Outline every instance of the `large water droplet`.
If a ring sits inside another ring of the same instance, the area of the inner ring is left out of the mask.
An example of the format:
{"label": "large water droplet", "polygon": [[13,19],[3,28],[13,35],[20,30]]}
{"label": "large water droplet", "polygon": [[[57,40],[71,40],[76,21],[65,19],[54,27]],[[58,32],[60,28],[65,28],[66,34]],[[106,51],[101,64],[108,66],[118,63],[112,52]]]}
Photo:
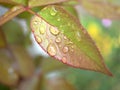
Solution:
{"label": "large water droplet", "polygon": [[58,43],[62,42],[61,41],[61,38],[59,37],[57,37],[55,41]]}
{"label": "large water droplet", "polygon": [[46,29],[46,25],[43,23],[41,23],[39,29],[40,34],[44,34]]}
{"label": "large water droplet", "polygon": [[55,56],[57,52],[56,53],[56,48],[54,44],[49,44],[47,48],[48,53],[52,56]]}
{"label": "large water droplet", "polygon": [[63,63],[66,63],[67,62],[67,58],[65,57],[62,58]]}
{"label": "large water droplet", "polygon": [[50,32],[54,35],[58,35],[59,34],[59,30],[51,26],[50,28]]}
{"label": "large water droplet", "polygon": [[70,50],[69,49],[66,45],[64,48],[63,46],[63,52],[66,53]]}
{"label": "large water droplet", "polygon": [[36,36],[36,39],[38,43],[41,43],[42,41],[42,39],[38,36]]}
{"label": "large water droplet", "polygon": [[53,6],[51,10],[50,9],[50,13],[53,17],[54,16],[57,14],[57,11]]}

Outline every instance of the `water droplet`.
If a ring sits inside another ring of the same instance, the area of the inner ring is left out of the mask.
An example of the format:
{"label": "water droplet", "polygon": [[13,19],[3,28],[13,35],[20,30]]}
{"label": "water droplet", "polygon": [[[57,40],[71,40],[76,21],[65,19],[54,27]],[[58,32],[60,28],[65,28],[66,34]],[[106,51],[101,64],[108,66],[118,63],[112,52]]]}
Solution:
{"label": "water droplet", "polygon": [[63,46],[63,52],[66,53],[67,53],[69,49],[66,45],[64,48]]}
{"label": "water droplet", "polygon": [[54,35],[58,35],[59,34],[59,30],[51,26],[50,28],[50,32]]}
{"label": "water droplet", "polygon": [[41,43],[42,41],[42,39],[38,36],[36,36],[36,39],[38,43]]}
{"label": "water droplet", "polygon": [[35,25],[39,25],[41,23],[41,19],[40,18],[36,16],[33,20]]}
{"label": "water droplet", "polygon": [[53,6],[51,10],[50,9],[50,13],[53,17],[54,16],[57,14],[57,11]]}
{"label": "water droplet", "polygon": [[57,21],[60,21],[60,18],[58,18]]}
{"label": "water droplet", "polygon": [[59,37],[57,37],[55,41],[58,43],[62,42],[61,41],[61,38]]}
{"label": "water droplet", "polygon": [[34,24],[37,25],[38,23],[38,21],[34,21]]}
{"label": "water droplet", "polygon": [[52,56],[55,56],[57,52],[56,53],[56,48],[54,44],[49,44],[47,48],[48,53]]}
{"label": "water droplet", "polygon": [[71,23],[68,23],[68,26],[71,26]]}
{"label": "water droplet", "polygon": [[44,34],[46,29],[46,25],[43,23],[41,23],[39,29],[40,34]]}
{"label": "water droplet", "polygon": [[67,40],[67,37],[66,36],[62,37],[66,40]]}
{"label": "water droplet", "polygon": [[66,63],[67,62],[67,58],[65,57],[62,58],[63,63]]}
{"label": "water droplet", "polygon": [[80,32],[77,32],[77,38],[79,42],[81,40],[81,36]]}

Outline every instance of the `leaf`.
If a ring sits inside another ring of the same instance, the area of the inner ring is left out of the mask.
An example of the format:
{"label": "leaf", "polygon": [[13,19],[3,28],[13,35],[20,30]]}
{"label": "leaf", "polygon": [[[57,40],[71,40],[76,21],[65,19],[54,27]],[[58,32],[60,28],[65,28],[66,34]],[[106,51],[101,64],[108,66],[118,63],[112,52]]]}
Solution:
{"label": "leaf", "polygon": [[19,4],[23,5],[27,5],[28,0],[0,0],[0,2],[5,3],[6,3],[17,5]]}
{"label": "leaf", "polygon": [[6,42],[4,34],[0,26],[0,48],[5,48],[6,46]]}
{"label": "leaf", "polygon": [[0,90],[9,90],[11,89],[7,86],[0,84]]}
{"label": "leaf", "polygon": [[78,17],[77,11],[76,10],[74,6],[69,5],[65,5],[62,7],[72,15]]}
{"label": "leaf", "polygon": [[16,85],[18,81],[19,78],[18,75],[15,70],[12,66],[11,62],[9,61],[11,61],[10,57],[7,56],[6,52],[0,51],[0,82],[7,85]]}
{"label": "leaf", "polygon": [[19,14],[25,11],[25,8],[22,6],[15,6],[7,12],[2,16],[0,18],[0,26],[13,18]]}
{"label": "leaf", "polygon": [[59,3],[64,2],[69,0],[29,0],[29,5],[27,6],[32,7],[41,6],[46,5]]}
{"label": "leaf", "polygon": [[34,73],[36,74],[31,77],[25,80],[24,80],[20,83],[18,88],[16,89],[19,90],[43,90],[41,89],[42,83],[43,79],[42,81],[43,77],[42,72],[39,71],[38,73]]}
{"label": "leaf", "polygon": [[10,44],[15,44],[24,45],[25,39],[24,32],[23,34],[23,29],[20,24],[16,21],[14,20],[15,21],[11,20],[10,22],[5,23],[2,27],[2,29],[5,35],[6,39],[6,41]]}
{"label": "leaf", "polygon": [[45,87],[46,89],[44,90],[76,90],[74,86],[71,84],[64,78],[57,73],[51,73],[47,75],[46,80]]}
{"label": "leaf", "polygon": [[41,70],[45,73],[49,73],[54,71],[58,71],[59,69],[59,71],[63,69],[63,71],[66,67],[67,68],[64,64],[52,58],[44,58],[41,63],[40,69],[41,68],[43,69]]}
{"label": "leaf", "polygon": [[72,16],[68,13],[62,8],[58,6],[51,5],[46,7],[39,12],[38,15],[34,16],[34,17],[31,22],[31,27],[33,31],[35,38],[39,45],[51,56],[71,66],[83,69],[92,70],[102,72],[109,75],[112,75],[108,70],[104,64],[103,62],[103,58],[97,48],[94,42],[89,35],[83,26],[79,23],[78,19]]}
{"label": "leaf", "polygon": [[106,0],[106,3],[96,0],[81,0],[81,5],[91,14],[97,17],[102,18],[117,19],[115,20],[120,19],[120,4],[118,5],[114,5],[116,4],[108,3]]}
{"label": "leaf", "polygon": [[24,47],[18,45],[14,46],[16,45],[12,45],[11,48],[12,51],[16,59],[16,64],[18,67],[17,66],[19,74],[24,78],[26,78],[32,76],[34,72],[35,67],[34,66],[33,61],[29,54],[28,53],[25,49]]}

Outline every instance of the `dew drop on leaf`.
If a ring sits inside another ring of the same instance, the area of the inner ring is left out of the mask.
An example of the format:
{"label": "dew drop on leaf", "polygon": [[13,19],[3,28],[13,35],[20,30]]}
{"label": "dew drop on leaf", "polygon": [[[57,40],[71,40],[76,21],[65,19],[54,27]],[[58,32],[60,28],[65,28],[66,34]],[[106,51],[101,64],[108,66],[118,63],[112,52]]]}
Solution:
{"label": "dew drop on leaf", "polygon": [[63,46],[63,52],[66,53],[70,50],[69,49],[66,45],[64,48]]}
{"label": "dew drop on leaf", "polygon": [[67,62],[67,58],[65,57],[62,58],[63,63],[66,63]]}
{"label": "dew drop on leaf", "polygon": [[60,18],[58,18],[57,21],[60,21]]}
{"label": "dew drop on leaf", "polygon": [[62,37],[66,40],[67,40],[67,37],[66,36]]}
{"label": "dew drop on leaf", "polygon": [[51,26],[50,28],[50,32],[54,35],[58,35],[59,34],[59,30]]}
{"label": "dew drop on leaf", "polygon": [[77,38],[79,42],[81,39],[81,37],[80,32],[77,32]]}
{"label": "dew drop on leaf", "polygon": [[53,6],[51,10],[50,9],[50,13],[53,17],[54,16],[57,14],[57,11]]}
{"label": "dew drop on leaf", "polygon": [[42,40],[39,36],[36,36],[36,40],[37,40],[39,44],[40,42],[41,44]]}
{"label": "dew drop on leaf", "polygon": [[61,38],[59,37],[57,37],[55,41],[57,42],[55,43],[60,43],[61,42]]}
{"label": "dew drop on leaf", "polygon": [[57,52],[56,49],[55,45],[53,44],[49,44],[47,48],[48,53],[52,56],[55,56]]}
{"label": "dew drop on leaf", "polygon": [[39,30],[40,34],[44,34],[46,29],[46,25],[43,23],[41,23],[40,26]]}

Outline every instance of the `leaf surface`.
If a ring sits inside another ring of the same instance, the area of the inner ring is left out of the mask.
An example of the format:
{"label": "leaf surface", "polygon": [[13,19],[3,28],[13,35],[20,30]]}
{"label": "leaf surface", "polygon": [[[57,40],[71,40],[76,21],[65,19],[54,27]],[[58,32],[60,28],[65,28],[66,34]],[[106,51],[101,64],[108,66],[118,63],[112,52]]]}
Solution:
{"label": "leaf surface", "polygon": [[115,20],[120,19],[120,4],[117,5],[115,4],[109,2],[111,1],[107,2],[108,1],[104,2],[99,0],[100,1],[96,0],[81,0],[81,1],[80,5],[81,3],[83,7],[91,14],[97,17],[102,18],[117,19]]}
{"label": "leaf surface", "polygon": [[0,18],[0,26],[13,18],[19,14],[25,11],[25,8],[22,6],[15,6],[7,12],[2,16]]}
{"label": "leaf surface", "polygon": [[24,78],[26,78],[32,76],[34,72],[35,66],[34,68],[34,64],[32,60],[32,59],[28,53],[25,49],[24,47],[17,45],[13,45],[12,44],[11,49],[16,59],[16,64],[18,67],[17,66],[19,74]]}
{"label": "leaf surface", "polygon": [[76,88],[63,77],[59,75],[59,73],[54,72],[49,74],[48,74],[46,78],[45,85],[45,90],[76,90]]}
{"label": "leaf surface", "polygon": [[27,6],[31,7],[40,6],[46,5],[59,3],[64,2],[69,0],[29,0],[29,5]]}
{"label": "leaf surface", "polygon": [[106,67],[103,62],[103,59],[95,44],[85,29],[80,23],[77,18],[74,17],[68,13],[62,8],[61,7],[52,5],[53,6],[48,6],[41,10],[38,14],[39,15],[34,16],[31,22],[31,27],[32,29],[36,40],[45,51],[51,56],[65,63],[74,67],[80,68],[84,69],[97,71],[105,73],[109,75],[111,75],[111,74]]}
{"label": "leaf surface", "polygon": [[6,42],[4,34],[0,26],[0,48],[5,48],[6,46]]}
{"label": "leaf surface", "polygon": [[28,0],[0,0],[1,3],[8,3],[16,5],[20,4],[23,5],[27,5]]}
{"label": "leaf surface", "polygon": [[19,77],[18,79],[18,74],[16,73],[14,68],[12,66],[11,62],[9,61],[11,61],[10,57],[7,56],[6,52],[0,51],[0,82],[7,85],[16,85],[18,81]]}

